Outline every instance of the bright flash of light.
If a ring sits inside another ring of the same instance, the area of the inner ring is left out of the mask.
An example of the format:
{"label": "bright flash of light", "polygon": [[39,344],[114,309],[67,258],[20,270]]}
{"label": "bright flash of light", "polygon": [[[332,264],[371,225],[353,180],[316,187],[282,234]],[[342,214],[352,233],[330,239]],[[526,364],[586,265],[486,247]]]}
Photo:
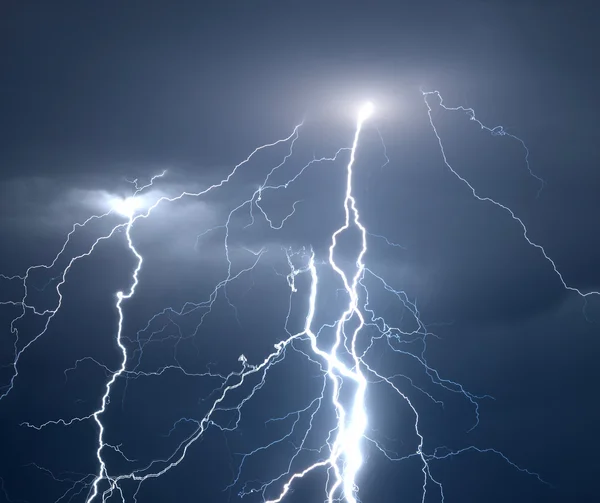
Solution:
{"label": "bright flash of light", "polygon": [[111,197],[108,204],[110,212],[114,212],[130,220],[137,213],[149,206],[147,194],[143,191],[152,187],[155,181],[156,180],[165,176],[167,170],[165,170],[159,174],[153,176],[147,184],[141,186],[136,179],[129,181],[133,185],[135,190],[132,196],[124,197]]}
{"label": "bright flash of light", "polygon": [[139,198],[131,196],[131,197],[122,198],[114,199],[111,205],[111,209],[120,215],[130,219],[138,210],[142,208],[141,202]]}
{"label": "bright flash of light", "polygon": [[[274,417],[266,406],[258,409],[269,417],[267,424],[294,420],[290,430],[275,440],[243,454],[229,489],[236,488],[240,497],[259,495],[265,503],[280,503],[310,472],[321,471],[327,475],[324,491],[327,502],[359,503],[359,476],[368,453],[373,452],[390,461],[416,460],[421,466],[422,501],[430,497],[430,489],[444,502],[443,486],[434,476],[433,463],[472,451],[497,455],[518,471],[542,479],[538,475],[514,464],[499,450],[471,445],[455,449],[427,446],[419,425],[419,414],[411,399],[412,392],[424,397],[437,406],[444,405],[436,393],[455,394],[467,400],[474,410],[474,429],[479,421],[479,401],[492,397],[474,395],[458,383],[440,375],[426,360],[427,338],[432,335],[421,319],[416,305],[407,294],[388,283],[368,261],[369,247],[381,242],[402,249],[382,235],[370,233],[361,216],[353,188],[356,156],[365,124],[375,113],[374,103],[366,102],[357,109],[355,133],[350,147],[339,148],[333,155],[314,158],[290,174],[285,182],[273,181],[293,155],[303,124],[298,124],[288,136],[256,148],[221,180],[198,192],[182,192],[174,196],[160,196],[149,200],[147,191],[166,172],[156,175],[144,186],[133,180],[135,191],[131,197],[113,199],[107,212],[73,225],[61,249],[50,263],[28,267],[23,275],[0,275],[0,281],[20,282],[23,296],[0,304],[19,311],[9,325],[15,341],[10,382],[0,389],[0,402],[15,389],[23,354],[44,335],[63,304],[63,288],[75,263],[90,256],[99,244],[124,232],[127,249],[135,261],[128,288],[116,293],[117,326],[115,338],[120,358],[118,367],[112,369],[90,357],[79,360],[65,374],[75,372],[84,361],[100,366],[109,375],[95,409],[82,416],[49,420],[41,424],[22,423],[36,430],[90,421],[97,429],[96,453],[97,471],[75,480],[58,501],[69,501],[83,494],[87,503],[110,500],[113,495],[119,500],[137,502],[142,485],[176,468],[185,461],[190,448],[212,428],[227,433],[242,427],[243,411],[269,381],[269,371],[284,362],[288,352],[302,354],[322,377],[320,392],[305,406],[281,417]],[[289,307],[282,333],[286,334],[262,360],[252,364],[244,354],[239,356],[237,369],[225,374],[192,371],[178,362],[144,371],[144,349],[172,338],[195,338],[218,298],[225,300],[237,318],[237,309],[228,296],[228,289],[241,277],[251,272],[270,250],[243,248],[251,265],[236,269],[232,252],[232,220],[244,213],[248,229],[260,218],[276,233],[294,217],[303,200],[291,201],[283,215],[273,215],[264,203],[274,192],[286,190],[315,165],[345,161],[341,203],[345,221],[331,234],[327,257],[318,257],[312,247],[274,251],[284,254],[290,273],[281,275],[289,288]],[[221,224],[206,230],[197,237],[197,247],[206,233],[222,233],[226,272],[205,301],[189,300],[178,308],[168,307],[155,314],[140,330],[131,335],[124,332],[127,301],[136,294],[145,261],[135,239],[136,221],[150,219],[155,208],[186,198],[201,198],[226,186],[258,153],[276,146],[287,148],[282,161],[269,169],[262,182],[249,189],[250,197],[237,203]],[[173,424],[172,433],[184,422],[193,425],[193,431],[176,443],[168,455],[139,463],[126,452],[126,447],[107,442],[106,430],[112,427],[107,414],[117,381],[144,379],[176,372],[189,378],[217,382],[205,412],[195,417],[182,417]],[[401,455],[387,449],[370,424],[377,411],[367,409],[368,390],[381,385],[405,402],[411,411],[415,448]],[[497,205],[521,225],[526,242],[539,249],[567,288],[585,297],[598,292],[582,292],[568,285],[544,249],[529,239],[525,225],[507,206],[481,195],[449,163],[431,114],[430,97],[436,94],[443,109],[465,111],[480,127],[496,136],[509,136],[525,146],[527,167],[532,175],[541,181],[529,168],[528,151],[521,139],[504,132],[501,127],[489,128],[477,120],[472,109],[445,107],[438,92],[423,93],[431,124],[445,165],[468,187],[476,198]],[[243,471],[256,455],[284,443],[294,444],[294,453],[275,475],[265,480],[242,483]],[[315,319],[323,293],[330,287],[321,270],[333,271],[345,303],[340,315],[319,327]],[[436,392],[415,383],[408,375],[386,373],[372,349],[376,348],[420,366],[427,382]],[[126,220],[99,234],[93,243],[78,253],[73,252],[72,236],[82,228],[92,226],[113,212]],[[412,326],[403,328],[387,323],[370,293],[375,288],[396,298]],[[44,273],[53,274],[47,286],[57,300],[52,308],[38,308],[30,293],[32,278]],[[347,232],[360,235],[360,246],[354,257],[350,272],[340,266],[341,237]],[[306,311],[300,331],[289,328],[293,300],[304,293],[295,280],[305,274],[309,285],[302,304]],[[42,320],[42,330],[21,338],[21,323],[27,318]],[[184,333],[175,320],[197,315],[199,320],[192,333]],[[314,426],[317,416],[326,418],[329,426],[325,433]],[[127,462],[128,469],[113,466],[109,452]],[[178,329],[173,337],[165,332],[173,325]],[[233,415],[234,420],[220,421],[224,413]],[[380,134],[386,164],[390,163]],[[297,431],[302,420],[306,425],[301,433]]]}
{"label": "bright flash of light", "polygon": [[369,101],[362,105],[362,106],[359,111],[358,115],[358,119],[359,127],[365,121],[371,117],[373,113],[375,108],[373,102]]}

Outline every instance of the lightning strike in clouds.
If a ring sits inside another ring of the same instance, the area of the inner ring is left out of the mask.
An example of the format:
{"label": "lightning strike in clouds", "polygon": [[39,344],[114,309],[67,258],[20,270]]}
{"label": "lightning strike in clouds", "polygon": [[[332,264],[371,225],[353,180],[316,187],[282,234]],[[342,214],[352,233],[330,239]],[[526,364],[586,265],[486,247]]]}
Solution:
{"label": "lightning strike in clouds", "polygon": [[512,219],[518,223],[522,230],[523,236],[529,245],[539,250],[543,256],[550,264],[565,289],[576,293],[580,296],[585,298],[589,296],[600,295],[600,291],[592,291],[584,292],[577,288],[570,285],[566,282],[553,259],[549,256],[543,246],[535,242],[529,237],[528,230],[524,221],[515,214],[511,208],[489,197],[481,196],[470,182],[459,174],[451,165],[448,160],[445,152],[442,140],[438,132],[432,117],[432,109],[428,99],[431,96],[436,96],[439,101],[439,106],[448,111],[461,111],[468,115],[470,120],[474,121],[484,130],[496,136],[507,136],[521,143],[526,152],[525,160],[529,173],[540,182],[540,187],[537,193],[537,197],[541,192],[545,183],[542,179],[533,172],[529,163],[529,150],[522,139],[506,132],[502,126],[498,126],[491,128],[486,126],[477,119],[473,108],[457,107],[448,107],[444,105],[442,95],[437,91],[422,91],[428,114],[430,124],[437,139],[444,163],[454,176],[467,186],[475,198],[483,202],[487,202],[492,204],[509,214]]}
{"label": "lightning strike in clouds", "polygon": [[[240,428],[243,410],[267,383],[270,370],[283,363],[288,352],[300,353],[322,376],[319,394],[302,407],[281,417],[270,417],[266,423],[293,421],[282,437],[244,453],[229,488],[239,487],[239,497],[259,494],[265,503],[280,503],[308,473],[320,471],[326,474],[325,492],[328,503],[339,500],[354,503],[359,501],[359,476],[368,448],[395,462],[417,459],[422,471],[423,502],[432,486],[443,502],[444,492],[441,484],[433,475],[432,462],[472,452],[495,454],[519,471],[542,480],[539,475],[515,464],[497,449],[469,446],[455,450],[443,447],[426,448],[425,439],[419,428],[419,414],[408,392],[397,383],[400,378],[408,382],[409,387],[441,407],[442,400],[404,374],[388,375],[369,358],[376,346],[415,362],[422,368],[427,380],[446,392],[462,395],[473,407],[476,427],[479,420],[479,401],[492,397],[474,395],[459,384],[441,376],[426,360],[427,338],[433,335],[421,321],[418,308],[403,291],[396,289],[365,263],[369,236],[401,249],[382,235],[370,233],[362,221],[353,189],[356,156],[363,127],[374,112],[373,103],[367,103],[359,110],[353,142],[330,157],[313,158],[282,184],[271,180],[292,156],[302,124],[297,125],[289,136],[257,148],[220,181],[199,192],[183,192],[173,197],[161,196],[149,205],[140,197],[167,173],[161,173],[142,186],[134,179],[135,192],[131,197],[114,201],[111,209],[73,226],[57,256],[48,264],[29,267],[23,276],[0,276],[1,281],[20,281],[24,296],[1,304],[21,309],[9,326],[15,337],[11,379],[0,397],[0,403],[14,389],[19,373],[20,358],[46,331],[63,304],[62,288],[74,263],[91,255],[100,243],[123,231],[129,253],[136,259],[128,288],[116,294],[117,327],[115,337],[121,359],[115,370],[91,358],[80,359],[64,375],[88,361],[103,368],[109,374],[98,407],[85,416],[49,420],[41,424],[22,423],[33,429],[71,425],[83,421],[93,421],[97,429],[97,472],[67,478],[71,485],[60,499],[85,495],[85,502],[106,501],[114,495],[126,502],[124,481],[137,483],[130,500],[136,501],[143,482],[159,478],[185,461],[189,450],[211,427],[226,433]],[[275,220],[262,203],[270,192],[289,189],[312,165],[337,162],[346,155],[350,156],[345,166],[344,223],[332,233],[327,259],[319,260],[313,249],[283,250],[290,273],[284,276],[290,291],[289,307],[284,328],[286,335],[260,363],[250,363],[244,354],[239,357],[239,369],[227,373],[186,371],[180,364],[163,366],[152,372],[139,370],[146,345],[159,341],[162,332],[174,319],[202,312],[197,327],[189,337],[195,337],[219,296],[224,298],[237,316],[237,309],[228,297],[227,288],[240,277],[254,269],[268,250],[244,248],[252,257],[250,265],[235,272],[229,250],[232,218],[243,211],[251,217],[245,228],[253,226],[260,216],[272,230],[280,230],[296,213],[303,200],[292,201],[289,211]],[[223,249],[227,265],[226,277],[217,284],[206,301],[189,301],[179,308],[169,307],[157,313],[132,338],[124,334],[125,307],[138,289],[145,259],[135,246],[134,230],[137,221],[150,218],[155,208],[185,198],[199,198],[225,186],[260,151],[282,144],[290,145],[286,155],[267,174],[251,195],[233,208],[224,222],[200,234],[195,245],[200,248],[204,234],[224,231]],[[160,376],[169,372],[179,372],[190,378],[210,379],[219,382],[210,397],[210,406],[201,418],[180,418],[173,426],[168,436],[182,423],[193,425],[193,431],[175,445],[170,455],[143,464],[127,456],[122,444],[116,445],[106,442],[106,413],[116,381]],[[367,410],[368,389],[381,384],[406,403],[414,418],[415,450],[401,456],[385,448],[369,429],[369,417],[377,415],[377,410]],[[126,219],[101,235],[82,253],[71,256],[57,278],[55,307],[38,310],[29,297],[29,280],[39,270],[53,270],[66,255],[74,233],[112,215]],[[465,112],[490,134],[513,137],[524,145],[529,172],[543,184],[528,165],[528,150],[523,141],[499,128],[488,128],[476,119],[472,109],[445,107],[438,92],[423,93],[430,121],[447,168],[470,188],[476,198],[500,207],[521,225],[527,242],[541,251],[566,288],[585,297],[598,292],[583,292],[567,285],[543,247],[530,240],[524,223],[507,207],[491,199],[479,196],[473,187],[450,166],[432,118],[428,97],[435,94],[445,109]],[[293,454],[281,473],[257,484],[241,483],[243,472],[254,456],[283,443],[304,427]],[[320,295],[330,286],[323,281],[322,268],[335,272],[347,302],[339,318],[315,327]],[[371,284],[394,296],[411,317],[415,327],[409,331],[391,325],[377,313],[377,304],[370,299]],[[341,253],[339,238],[352,229],[360,235],[360,246],[351,273],[345,272],[336,257]],[[306,275],[309,286],[303,328],[297,332],[289,330],[292,303],[302,291],[295,280]],[[43,329],[22,344],[17,324],[27,315],[44,320]],[[112,469],[105,453],[111,451],[137,467],[119,473]],[[316,432],[316,417],[326,415],[330,428]],[[220,422],[220,413],[232,413],[234,420]],[[317,447],[309,447],[309,437],[321,438]],[[165,317],[170,321],[157,330],[152,327]],[[230,397],[241,393],[244,397],[230,406]],[[306,453],[313,455],[311,463],[300,455]],[[333,343],[324,336],[328,331],[333,335]],[[407,349],[408,344],[419,346],[417,351]],[[49,472],[56,481],[65,480]]]}

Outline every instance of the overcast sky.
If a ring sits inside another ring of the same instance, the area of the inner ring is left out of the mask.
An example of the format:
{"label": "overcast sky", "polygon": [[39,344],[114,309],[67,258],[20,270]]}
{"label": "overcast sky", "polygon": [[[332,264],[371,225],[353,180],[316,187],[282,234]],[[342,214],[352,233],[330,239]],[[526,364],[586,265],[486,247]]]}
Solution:
{"label": "overcast sky", "polygon": [[[224,178],[259,146],[280,142],[257,152],[225,185],[203,196],[162,203],[130,232],[144,261],[136,294],[124,303],[123,341],[128,350],[127,375],[117,379],[103,420],[108,446],[104,454],[110,475],[126,473],[172,455],[214,403],[220,378],[190,376],[210,370],[226,374],[240,369],[239,355],[259,364],[284,337],[289,298],[287,248],[296,267],[305,266],[312,247],[322,282],[315,324],[333,323],[343,304],[342,285],[325,264],[332,233],[342,224],[345,175],[359,104],[372,99],[376,112],[365,125],[358,147],[352,186],[362,221],[370,232],[366,266],[417,305],[421,319],[434,334],[404,345],[377,339],[366,359],[397,384],[419,411],[426,454],[472,447],[501,451],[517,467],[539,474],[546,484],[492,453],[471,451],[430,463],[432,476],[444,485],[445,502],[593,501],[600,472],[596,364],[600,355],[600,298],[569,291],[541,250],[528,244],[519,223],[497,205],[478,200],[445,163],[428,112],[443,143],[447,162],[482,195],[509,207],[527,226],[529,239],[542,246],[568,285],[583,293],[600,290],[600,200],[597,45],[600,9],[595,2],[522,1],[322,2],[6,2],[0,9],[0,274],[22,276],[30,265],[51,263],[75,223],[108,211],[116,201],[165,171],[141,197],[142,211],[160,198],[201,191]],[[43,335],[22,352],[15,376],[14,355],[43,331],[47,318],[29,313],[18,321],[23,282],[0,278],[0,395],[10,390],[0,401],[0,502],[86,501],[97,468],[98,425],[91,419],[36,430],[23,425],[88,416],[100,407],[106,383],[120,365],[115,292],[129,290],[136,261],[121,229],[73,266],[60,290],[63,305]],[[122,485],[125,501],[239,501],[262,501],[258,487],[286,471],[321,392],[323,374],[301,342],[267,376],[266,385],[243,407],[238,429],[226,433],[213,426],[190,448],[185,460],[161,478]],[[365,440],[366,461],[357,477],[362,502],[421,501],[423,475],[416,459],[392,462]],[[413,412],[388,386],[372,382],[368,392],[369,435],[390,455],[406,456],[417,450]],[[68,262],[127,218],[112,214],[78,229],[52,269],[36,269],[27,282],[28,300],[39,311],[56,307],[56,287]],[[413,330],[413,316],[371,273],[366,274],[370,306],[391,325]],[[294,462],[294,471],[314,461],[335,423],[328,387],[305,449]],[[325,500],[325,470],[296,483],[285,502]],[[309,277],[300,274],[288,321],[289,331],[301,330],[308,303]],[[290,155],[269,183],[279,186],[303,172],[286,190],[270,191],[233,213],[225,232],[230,212],[249,199],[268,173]],[[500,125],[514,137],[492,135],[462,112],[443,109],[437,96],[421,93],[438,90],[447,107],[473,107],[478,120],[491,128]],[[355,234],[347,233],[338,250],[339,262],[351,271],[358,248]],[[238,278],[220,291],[209,315],[203,306],[183,317],[173,313],[205,301],[229,273]],[[413,355],[421,357],[445,379],[461,384],[469,395],[435,385]],[[212,419],[223,428],[235,423],[235,414],[224,412]],[[232,409],[252,390],[248,386],[223,403]],[[440,491],[430,479],[426,503],[441,501]],[[242,455],[284,437],[283,441],[243,461]],[[259,209],[263,208],[276,228],[295,209],[281,230],[270,228]],[[271,499],[281,492],[281,480],[264,492]],[[159,376],[135,375],[177,365]],[[268,421],[305,408],[282,421]],[[332,339],[323,329],[323,345]]]}

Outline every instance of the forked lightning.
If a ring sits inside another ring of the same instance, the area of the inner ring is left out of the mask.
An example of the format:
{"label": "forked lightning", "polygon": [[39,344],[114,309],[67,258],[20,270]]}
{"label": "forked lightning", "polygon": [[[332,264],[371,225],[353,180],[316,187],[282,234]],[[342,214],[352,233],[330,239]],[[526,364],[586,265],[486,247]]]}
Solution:
{"label": "forked lightning", "polygon": [[[67,427],[79,421],[92,421],[97,430],[97,471],[74,479],[60,500],[84,499],[88,503],[111,500],[136,502],[144,483],[160,477],[185,462],[190,448],[212,428],[227,432],[242,428],[243,410],[269,381],[269,370],[285,362],[286,352],[295,351],[306,357],[322,378],[318,394],[302,408],[281,417],[271,417],[267,422],[292,421],[288,432],[274,441],[242,454],[229,489],[236,490],[239,497],[254,497],[268,503],[278,503],[287,498],[309,473],[321,473],[325,479],[324,495],[327,503],[369,501],[360,491],[360,477],[369,451],[393,461],[416,460],[422,469],[422,502],[430,491],[444,502],[443,485],[435,478],[433,462],[472,451],[497,455],[517,470],[542,480],[539,475],[517,465],[497,449],[471,445],[455,449],[427,445],[419,424],[419,414],[410,393],[417,393],[440,405],[443,401],[427,388],[417,386],[408,375],[386,373],[371,356],[377,346],[420,365],[426,378],[442,392],[460,395],[473,406],[475,428],[479,421],[479,401],[490,397],[473,395],[460,384],[441,376],[426,360],[426,343],[430,333],[421,321],[417,307],[407,294],[389,284],[368,260],[369,242],[402,248],[381,235],[369,233],[368,224],[362,221],[353,187],[361,135],[375,112],[374,103],[368,102],[359,107],[353,141],[330,156],[311,159],[282,183],[273,181],[292,156],[304,124],[298,124],[288,136],[257,148],[224,178],[201,191],[156,197],[150,205],[145,198],[167,175],[166,171],[155,176],[144,186],[135,181],[135,192],[128,198],[115,198],[107,211],[74,225],[56,256],[49,263],[32,266],[19,276],[0,275],[1,282],[20,282],[23,296],[0,303],[3,308],[19,310],[9,326],[15,342],[11,378],[0,391],[0,401],[17,390],[22,357],[45,333],[63,305],[63,288],[75,263],[90,256],[100,244],[123,232],[129,253],[136,260],[127,289],[116,293],[116,341],[120,357],[119,367],[113,370],[92,358],[85,358],[109,372],[102,395],[97,397],[97,406],[85,416],[51,419],[41,424],[23,423],[28,428]],[[332,232],[327,257],[320,257],[310,245],[300,249],[284,248],[281,252],[290,271],[283,275],[291,293],[283,338],[261,362],[251,362],[242,354],[237,369],[225,374],[215,372],[193,373],[176,362],[150,372],[140,370],[145,348],[151,343],[160,343],[161,331],[153,328],[160,319],[172,320],[198,311],[201,319],[191,337],[196,336],[218,297],[223,297],[238,314],[226,291],[237,279],[253,270],[270,250],[266,246],[258,249],[244,248],[251,258],[250,264],[236,272],[230,248],[233,217],[247,211],[249,228],[261,217],[274,232],[284,227],[304,202],[292,201],[287,212],[275,219],[263,203],[274,191],[285,191],[309,170],[324,163],[335,167],[342,161],[344,166],[343,223]],[[186,198],[201,198],[224,187],[260,152],[276,146],[288,149],[282,161],[269,169],[263,181],[232,209],[223,223],[198,236],[197,247],[202,248],[201,237],[210,232],[224,232],[223,249],[227,265],[226,274],[205,301],[189,301],[178,308],[169,307],[155,314],[133,337],[123,332],[128,300],[135,295],[145,269],[142,252],[136,247],[135,230],[138,221],[150,219],[155,208]],[[114,394],[115,383],[165,374],[176,371],[191,377],[217,381],[208,409],[200,418],[182,418],[173,425],[173,431],[184,422],[193,425],[193,431],[176,444],[169,455],[141,464],[125,454],[128,446],[108,444],[105,431],[112,427],[105,414]],[[379,413],[368,406],[369,390],[383,385],[407,404],[414,427],[414,449],[402,455],[391,452],[368,424]],[[429,120],[445,165],[480,201],[489,202],[504,211],[519,225],[527,242],[541,252],[565,288],[586,298],[599,292],[584,292],[568,284],[544,248],[530,239],[524,222],[508,206],[480,194],[448,161],[432,116],[432,98],[436,98],[444,110],[462,112],[488,133],[517,140],[524,147],[526,165],[531,175],[544,184],[529,166],[529,151],[522,140],[499,127],[489,128],[476,119],[473,109],[445,106],[439,92],[423,92]],[[295,437],[295,452],[277,474],[266,474],[264,480],[244,482],[243,472],[254,456]],[[372,294],[374,287],[395,297],[409,316],[413,329],[390,325],[379,312]],[[344,309],[326,324],[316,324],[322,296],[334,286],[323,279],[325,271],[334,273]],[[54,273],[56,301],[53,307],[38,308],[30,293],[32,278],[43,271]],[[119,223],[99,236],[81,253],[69,255],[74,234],[112,216],[120,219]],[[359,235],[359,248],[353,255],[351,267],[342,262],[342,235]],[[299,301],[304,306],[303,327],[295,332],[289,328],[292,306]],[[28,317],[43,320],[41,331],[22,337],[20,324]],[[111,465],[106,452],[117,453],[135,469],[117,472]],[[325,416],[330,427],[323,432],[314,425],[319,416]],[[234,421],[221,422],[218,415],[224,412],[234,413]],[[296,281],[301,274],[307,280],[308,290]],[[79,359],[65,374],[75,371],[84,361]],[[63,479],[45,468],[37,466],[59,481]],[[230,396],[242,397],[232,406]],[[386,165],[390,162],[383,144]]]}

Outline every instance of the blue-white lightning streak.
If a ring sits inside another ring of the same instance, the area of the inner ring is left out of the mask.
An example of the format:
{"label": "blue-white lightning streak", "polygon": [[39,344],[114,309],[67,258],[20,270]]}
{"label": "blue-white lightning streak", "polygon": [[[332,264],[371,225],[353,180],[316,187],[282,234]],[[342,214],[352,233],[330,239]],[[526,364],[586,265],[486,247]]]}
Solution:
{"label": "blue-white lightning streak", "polygon": [[[406,293],[396,289],[365,263],[370,236],[395,247],[402,248],[381,235],[371,233],[362,221],[353,190],[356,157],[363,127],[374,111],[373,103],[366,103],[359,111],[351,147],[340,148],[333,156],[314,158],[283,183],[271,181],[293,154],[302,124],[297,125],[287,137],[257,148],[222,180],[198,192],[182,192],[175,196],[158,196],[151,205],[144,205],[139,198],[167,173],[160,173],[143,186],[134,179],[135,192],[131,197],[115,200],[111,209],[73,226],[59,252],[49,264],[32,266],[21,276],[0,276],[3,281],[21,281],[23,297],[0,304],[20,307],[20,314],[11,321],[11,331],[15,336],[11,378],[0,397],[0,402],[15,388],[21,356],[44,334],[63,304],[63,287],[74,263],[91,255],[99,244],[122,232],[135,263],[127,290],[116,293],[117,324],[115,338],[119,352],[119,365],[115,370],[91,358],[78,360],[70,372],[87,359],[100,366],[109,374],[98,407],[84,416],[55,419],[39,424],[24,422],[23,426],[38,429],[54,426],[68,426],[80,421],[93,421],[97,429],[97,472],[80,475],[63,497],[85,494],[85,502],[105,501],[114,496],[125,502],[124,481],[138,483],[131,500],[136,501],[142,483],[159,477],[183,463],[190,448],[211,428],[227,432],[238,429],[242,420],[242,411],[266,384],[269,371],[283,362],[288,352],[295,351],[305,356],[319,371],[323,378],[320,393],[303,407],[282,417],[268,419],[268,423],[294,418],[292,425],[281,438],[243,454],[231,487],[240,487],[242,470],[253,456],[283,442],[298,428],[302,417],[308,417],[308,424],[293,455],[282,472],[255,485],[243,484],[237,493],[242,497],[258,493],[266,503],[280,503],[307,474],[317,471],[326,473],[325,493],[328,503],[341,500],[351,503],[359,502],[359,475],[368,448],[393,461],[415,459],[421,464],[423,502],[431,486],[444,502],[444,490],[432,472],[432,462],[472,451],[497,455],[521,472],[541,478],[536,474],[518,466],[498,450],[471,446],[454,450],[427,446],[419,427],[419,414],[409,395],[396,381],[399,377],[438,406],[443,401],[404,374],[389,375],[368,359],[373,348],[378,345],[418,363],[429,381],[446,391],[464,396],[473,406],[476,427],[479,420],[479,401],[490,397],[473,395],[459,384],[441,376],[426,360],[426,340],[431,334],[420,320],[419,310]],[[267,251],[266,247],[255,250],[243,248],[252,257],[250,266],[235,272],[230,247],[232,218],[243,211],[249,215],[248,229],[261,217],[273,231],[281,230],[295,214],[303,200],[293,201],[288,212],[276,219],[264,207],[263,200],[271,191],[285,190],[315,164],[333,163],[345,155],[350,155],[345,167],[344,222],[331,235],[327,259],[318,260],[315,251],[283,249],[290,272],[285,277],[290,290],[289,310],[286,317],[285,336],[263,360],[254,364],[241,354],[238,369],[225,374],[209,371],[202,373],[187,372],[177,361],[151,372],[139,370],[146,345],[159,341],[163,330],[176,318],[202,312],[198,326],[189,337],[179,330],[177,338],[194,337],[219,296],[223,296],[237,317],[237,309],[227,296],[227,289],[233,281],[254,269]],[[281,162],[270,169],[251,195],[233,208],[223,223],[199,234],[196,246],[200,247],[200,238],[210,232],[224,232],[224,253],[227,264],[226,277],[218,282],[207,300],[197,302],[189,301],[179,308],[169,307],[156,314],[131,338],[124,333],[125,306],[138,290],[144,261],[132,234],[138,221],[148,219],[157,207],[186,198],[199,198],[223,187],[260,151],[282,144],[290,146]],[[180,418],[170,432],[184,421],[195,428],[165,457],[142,464],[126,456],[121,445],[106,443],[106,413],[116,381],[163,375],[168,372],[181,372],[189,377],[210,379],[219,382],[210,397],[208,409],[201,418]],[[377,385],[385,386],[407,404],[413,417],[416,448],[406,455],[397,455],[386,449],[369,430],[369,419],[376,411],[366,409],[367,391]],[[99,236],[83,253],[72,256],[57,277],[58,282],[54,288],[58,300],[53,308],[40,310],[28,299],[30,276],[39,269],[52,270],[65,257],[75,231],[116,215],[125,220]],[[543,184],[528,164],[529,151],[523,141],[499,128],[489,128],[477,120],[472,109],[444,107],[438,92],[423,93],[431,124],[445,164],[459,180],[466,184],[477,199],[492,203],[510,214],[521,225],[526,242],[540,250],[553,267],[565,287],[585,297],[598,292],[583,292],[568,285],[542,246],[530,240],[524,223],[506,206],[482,195],[448,163],[441,139],[434,124],[428,97],[435,93],[444,109],[464,111],[484,129],[494,135],[511,136],[525,147],[527,168]],[[319,297],[325,287],[320,271],[322,267],[333,271],[341,283],[345,302],[342,313],[329,323],[316,326]],[[369,296],[368,281],[396,297],[413,320],[415,328],[408,330],[390,325],[379,315]],[[310,285],[302,330],[295,332],[288,328],[293,298],[297,295],[296,277],[306,275]],[[350,274],[340,265],[340,237],[347,231],[358,231],[360,244]],[[21,347],[17,323],[28,314],[45,320],[42,329]],[[314,432],[314,419],[327,406],[331,406],[334,417],[327,432]],[[107,460],[108,451],[118,454],[135,468],[115,473]],[[319,447],[309,447],[309,435],[321,436]],[[243,392],[244,396],[233,407],[229,402],[231,396]],[[164,317],[170,321],[156,331],[152,326]],[[219,422],[219,414],[234,414],[228,422]],[[312,463],[301,459],[300,453],[313,453]],[[330,330],[334,341],[328,341],[321,335]],[[383,144],[387,165],[389,160]]]}
{"label": "blue-white lightning streak", "polygon": [[437,91],[428,91],[423,93],[424,100],[427,107],[428,115],[430,124],[437,139],[444,163],[454,176],[467,186],[475,198],[483,202],[489,202],[509,214],[511,218],[519,224],[522,230],[523,236],[529,245],[539,250],[543,256],[551,265],[555,273],[565,289],[576,293],[582,297],[586,297],[594,295],[600,295],[600,291],[592,291],[584,292],[577,288],[570,285],[566,282],[553,259],[548,255],[544,247],[532,240],[529,236],[527,227],[523,220],[515,214],[513,210],[507,206],[487,196],[481,196],[470,182],[462,176],[452,167],[447,158],[441,137],[439,135],[432,116],[432,109],[428,99],[432,95],[436,96],[439,100],[439,105],[446,110],[457,111],[461,111],[465,113],[483,129],[494,135],[504,136],[508,136],[520,142],[526,151],[526,155],[525,160],[530,174],[539,181],[541,185],[537,195],[539,196],[545,182],[531,170],[529,163],[529,151],[523,140],[513,135],[508,133],[500,126],[490,128],[481,123],[476,117],[473,109],[461,107],[448,107],[444,105],[442,95]]}
{"label": "blue-white lightning streak", "polygon": [[131,238],[131,230],[133,222],[133,213],[129,213],[129,220],[126,227],[126,236],[128,247],[135,256],[137,262],[133,274],[133,281],[128,293],[117,292],[117,297],[116,308],[118,312],[118,324],[116,340],[122,356],[122,360],[121,365],[117,372],[114,372],[108,381],[105,388],[105,392],[102,397],[101,406],[93,415],[94,420],[98,426],[98,444],[97,457],[99,461],[99,472],[92,485],[92,491],[87,501],[90,502],[95,499],[98,493],[98,485],[99,481],[106,477],[106,466],[102,455],[102,451],[105,445],[104,438],[104,426],[100,418],[105,411],[109,400],[112,387],[115,382],[122,374],[126,370],[127,358],[127,350],[122,341],[123,323],[124,317],[122,305],[123,301],[132,297],[134,294],[139,281],[138,276],[143,264],[143,259],[136,249]]}
{"label": "blue-white lightning streak", "polygon": [[[334,232],[329,250],[329,264],[342,280],[349,299],[348,306],[336,323],[335,342],[328,352],[318,347],[317,337],[311,328],[316,308],[318,275],[312,256],[309,266],[312,284],[308,314],[306,319],[305,332],[310,338],[313,352],[325,360],[327,367],[327,373],[332,383],[332,399],[338,416],[337,434],[328,459],[316,463],[299,472],[294,473],[286,483],[279,496],[267,503],[279,503],[289,490],[293,481],[320,467],[332,468],[336,479],[328,491],[328,502],[332,503],[339,488],[345,500],[351,503],[356,503],[356,476],[362,464],[361,444],[367,424],[367,413],[365,409],[365,396],[367,381],[362,371],[362,363],[356,347],[357,337],[365,322],[362,314],[358,307],[358,283],[364,272],[363,257],[367,250],[366,230],[360,221],[355,199],[352,193],[353,167],[360,134],[364,122],[373,113],[373,105],[369,102],[361,108],[347,168],[345,197],[344,201],[345,219],[344,225]],[[356,269],[351,281],[337,263],[334,256],[339,236],[353,224],[361,231],[361,247],[356,262]],[[338,357],[338,352],[346,337],[344,330],[346,323],[355,315],[359,321],[350,338],[350,352],[354,365],[350,367],[344,364]],[[353,381],[356,387],[348,412],[339,396],[343,377]]]}

